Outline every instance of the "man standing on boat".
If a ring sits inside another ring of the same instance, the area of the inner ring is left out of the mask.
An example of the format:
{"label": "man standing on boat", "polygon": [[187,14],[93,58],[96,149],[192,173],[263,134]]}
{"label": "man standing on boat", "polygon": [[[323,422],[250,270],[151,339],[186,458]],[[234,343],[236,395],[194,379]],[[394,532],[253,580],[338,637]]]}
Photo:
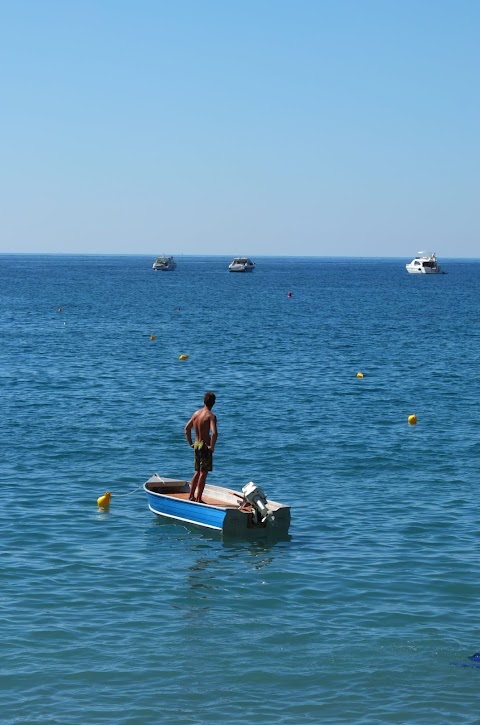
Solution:
{"label": "man standing on boat", "polygon": [[[195,472],[191,482],[189,500],[202,502],[202,496],[205,486],[208,473],[213,468],[213,454],[218,435],[217,428],[217,419],[211,410],[217,398],[213,392],[207,391],[204,397],[204,407],[194,412],[184,429],[186,438],[189,444],[194,450],[194,468]],[[195,441],[192,443],[192,427],[195,434]]]}

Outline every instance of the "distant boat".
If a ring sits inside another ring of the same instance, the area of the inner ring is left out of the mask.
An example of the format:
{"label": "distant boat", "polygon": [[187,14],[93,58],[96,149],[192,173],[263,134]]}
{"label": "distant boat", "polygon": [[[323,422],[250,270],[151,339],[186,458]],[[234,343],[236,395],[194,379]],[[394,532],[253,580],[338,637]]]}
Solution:
{"label": "distant boat", "polygon": [[410,263],[406,264],[407,271],[412,274],[442,274],[444,273],[438,263],[434,252],[430,252],[420,251],[417,255]]}
{"label": "distant boat", "polygon": [[156,472],[143,486],[147,496],[148,506],[153,513],[179,523],[185,523],[220,532],[226,536],[235,536],[251,538],[280,537],[287,535],[290,523],[290,507],[267,499],[262,489],[251,481],[242,488],[242,493],[222,487],[206,484],[202,497],[202,502],[189,501],[190,485],[186,480],[161,477]]}
{"label": "distant boat", "polygon": [[157,257],[155,261],[151,267],[156,271],[172,271],[176,269],[176,263],[173,256],[168,256],[162,255],[164,256]]}
{"label": "distant boat", "polygon": [[255,263],[248,258],[244,257],[240,257],[238,258],[234,258],[228,268],[230,272],[252,272],[255,268]]}

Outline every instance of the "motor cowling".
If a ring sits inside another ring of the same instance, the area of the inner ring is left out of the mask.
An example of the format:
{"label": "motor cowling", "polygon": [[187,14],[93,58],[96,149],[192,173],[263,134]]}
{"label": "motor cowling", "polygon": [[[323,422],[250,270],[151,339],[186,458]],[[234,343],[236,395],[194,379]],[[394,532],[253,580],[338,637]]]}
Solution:
{"label": "motor cowling", "polygon": [[242,491],[246,500],[250,502],[261,519],[262,523],[266,521],[273,522],[275,518],[273,514],[268,510],[267,503],[267,498],[263,490],[252,481],[242,487]]}

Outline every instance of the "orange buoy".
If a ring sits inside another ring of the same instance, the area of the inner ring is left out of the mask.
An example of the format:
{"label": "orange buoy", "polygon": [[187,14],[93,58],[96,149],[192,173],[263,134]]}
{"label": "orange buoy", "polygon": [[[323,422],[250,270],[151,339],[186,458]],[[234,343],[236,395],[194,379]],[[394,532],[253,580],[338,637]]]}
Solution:
{"label": "orange buoy", "polygon": [[105,509],[109,507],[111,496],[111,492],[107,491],[104,495],[100,496],[97,500],[97,504],[99,508],[103,508]]}

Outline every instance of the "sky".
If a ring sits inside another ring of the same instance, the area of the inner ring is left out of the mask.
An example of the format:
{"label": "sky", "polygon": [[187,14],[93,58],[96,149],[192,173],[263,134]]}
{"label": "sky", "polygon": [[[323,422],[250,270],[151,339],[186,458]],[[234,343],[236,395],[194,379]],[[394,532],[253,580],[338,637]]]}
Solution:
{"label": "sky", "polygon": [[419,249],[435,250],[440,257],[480,257],[480,2],[476,0],[14,0],[0,0],[0,253],[50,253],[357,256],[413,257]]}

